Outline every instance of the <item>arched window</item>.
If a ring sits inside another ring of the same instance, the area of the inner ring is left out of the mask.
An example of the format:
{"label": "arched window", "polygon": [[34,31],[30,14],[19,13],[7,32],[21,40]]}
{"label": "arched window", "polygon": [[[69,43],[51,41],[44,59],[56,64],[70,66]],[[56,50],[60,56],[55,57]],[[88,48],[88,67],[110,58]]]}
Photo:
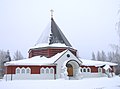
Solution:
{"label": "arched window", "polygon": [[54,72],[54,68],[50,68],[50,74],[53,74]]}
{"label": "arched window", "polygon": [[49,68],[46,68],[46,74],[49,74]]}
{"label": "arched window", "polygon": [[31,74],[31,70],[28,66],[26,69],[26,74]]}
{"label": "arched window", "polygon": [[20,74],[20,68],[18,66],[16,69],[16,74]]}
{"label": "arched window", "polygon": [[87,72],[91,72],[91,70],[88,66],[87,71]]}
{"label": "arched window", "polygon": [[80,66],[79,71],[82,72],[82,68]]}
{"label": "arched window", "polygon": [[84,66],[83,71],[84,72],[86,72],[86,68]]}
{"label": "arched window", "polygon": [[26,68],[22,67],[21,72],[21,74],[25,74],[25,69]]}
{"label": "arched window", "polygon": [[43,74],[45,73],[45,69],[43,67],[40,69],[40,73]]}

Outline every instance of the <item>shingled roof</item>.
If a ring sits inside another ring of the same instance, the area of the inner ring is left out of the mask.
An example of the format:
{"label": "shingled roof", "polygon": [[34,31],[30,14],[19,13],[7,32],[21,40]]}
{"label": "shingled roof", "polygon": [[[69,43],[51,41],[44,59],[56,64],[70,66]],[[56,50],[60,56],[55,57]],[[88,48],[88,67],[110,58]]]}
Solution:
{"label": "shingled roof", "polygon": [[67,46],[72,47],[68,40],[67,39],[58,26],[55,22],[52,16],[51,19],[51,23],[49,24],[48,25],[41,35],[39,39],[36,44],[37,45],[38,44],[42,44],[46,43],[50,45],[55,43],[59,43],[64,44]]}

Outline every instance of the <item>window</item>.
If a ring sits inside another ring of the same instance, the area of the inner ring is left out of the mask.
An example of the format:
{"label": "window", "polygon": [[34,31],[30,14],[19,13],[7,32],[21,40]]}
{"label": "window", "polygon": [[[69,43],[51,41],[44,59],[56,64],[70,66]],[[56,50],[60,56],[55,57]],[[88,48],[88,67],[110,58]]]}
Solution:
{"label": "window", "polygon": [[83,68],[83,72],[86,72],[86,68]]}
{"label": "window", "polygon": [[43,74],[46,72],[43,70],[46,70],[42,67],[40,71],[42,75]]}
{"label": "window", "polygon": [[67,54],[68,59],[70,56],[70,54]]}
{"label": "window", "polygon": [[20,68],[18,66],[16,69],[16,74],[20,74]]}
{"label": "window", "polygon": [[79,71],[82,72],[82,68],[80,67]]}
{"label": "window", "polygon": [[49,68],[46,68],[46,74],[49,74]]}
{"label": "window", "polygon": [[54,69],[52,68],[50,68],[50,73],[53,74],[54,73]]}
{"label": "window", "polygon": [[91,70],[88,66],[87,71],[87,72],[91,72]]}
{"label": "window", "polygon": [[21,70],[21,74],[25,74],[25,69],[24,66]]}
{"label": "window", "polygon": [[26,73],[29,74],[31,74],[31,70],[28,66],[26,69]]}
{"label": "window", "polygon": [[99,67],[98,69],[98,73],[102,73],[102,68]]}

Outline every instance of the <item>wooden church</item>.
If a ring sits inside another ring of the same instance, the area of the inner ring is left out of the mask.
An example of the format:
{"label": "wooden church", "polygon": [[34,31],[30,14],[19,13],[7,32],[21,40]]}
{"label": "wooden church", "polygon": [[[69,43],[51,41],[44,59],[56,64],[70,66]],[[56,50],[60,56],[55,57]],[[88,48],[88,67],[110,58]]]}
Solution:
{"label": "wooden church", "polygon": [[53,18],[53,15],[51,15],[51,23],[49,24],[41,35],[41,36],[35,46],[30,48],[28,52],[29,54],[29,58],[21,60],[15,61],[6,62],[5,65],[5,74],[4,79],[9,80],[24,80],[28,79],[41,80],[52,79],[52,80],[60,78],[69,79],[77,79],[95,77],[103,77],[105,76],[110,77],[114,75],[114,66],[118,65],[117,64],[108,62],[95,61],[82,59],[78,57],[77,52],[77,50],[72,47],[72,46],[65,36],[56,23]]}

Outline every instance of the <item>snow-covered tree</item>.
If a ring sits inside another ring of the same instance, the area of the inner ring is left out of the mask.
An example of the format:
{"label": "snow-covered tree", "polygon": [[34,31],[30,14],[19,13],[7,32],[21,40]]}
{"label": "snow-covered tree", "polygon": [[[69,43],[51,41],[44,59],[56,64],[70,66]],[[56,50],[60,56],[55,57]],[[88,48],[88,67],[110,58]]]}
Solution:
{"label": "snow-covered tree", "polygon": [[13,59],[16,60],[20,60],[24,58],[20,51],[17,50],[14,54]]}
{"label": "snow-covered tree", "polygon": [[0,50],[0,76],[2,77],[4,74],[4,63],[10,61],[11,61],[11,59],[10,55],[9,50],[6,52],[2,50]]}
{"label": "snow-covered tree", "polygon": [[104,51],[102,51],[101,56],[101,61],[106,61],[107,59],[106,55]]}
{"label": "snow-covered tree", "polygon": [[92,60],[96,60],[94,52],[92,52]]}
{"label": "snow-covered tree", "polygon": [[113,62],[114,56],[114,52],[108,52],[107,61],[109,62]]}
{"label": "snow-covered tree", "polygon": [[97,60],[100,61],[101,61],[101,55],[99,51],[98,50],[97,56]]}

